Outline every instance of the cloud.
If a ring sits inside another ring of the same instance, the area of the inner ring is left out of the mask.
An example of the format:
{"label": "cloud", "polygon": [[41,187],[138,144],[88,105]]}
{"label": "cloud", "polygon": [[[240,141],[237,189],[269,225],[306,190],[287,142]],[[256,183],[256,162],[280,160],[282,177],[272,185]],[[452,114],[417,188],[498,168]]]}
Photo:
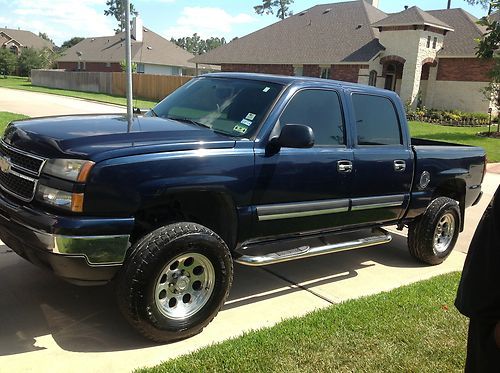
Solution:
{"label": "cloud", "polygon": [[185,7],[182,11],[181,15],[177,20],[175,25],[170,27],[164,31],[164,35],[168,38],[172,37],[177,38],[191,35],[197,32],[202,38],[227,36],[231,35],[234,25],[247,24],[255,21],[250,15],[243,13],[232,15],[220,8],[210,7]]}
{"label": "cloud", "polygon": [[74,36],[82,36],[86,37],[91,36],[108,35],[113,34],[114,22],[110,17],[104,16],[103,11],[104,2],[100,0],[19,0],[8,4],[13,16],[8,25],[13,28],[27,29],[35,32],[44,32],[59,45],[64,41]]}

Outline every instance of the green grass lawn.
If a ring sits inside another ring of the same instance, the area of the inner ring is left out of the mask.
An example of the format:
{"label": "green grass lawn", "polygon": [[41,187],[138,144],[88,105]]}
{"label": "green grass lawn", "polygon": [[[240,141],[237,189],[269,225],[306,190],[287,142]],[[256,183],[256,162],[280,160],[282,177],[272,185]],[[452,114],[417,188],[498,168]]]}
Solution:
{"label": "green grass lawn", "polygon": [[0,111],[0,134],[4,134],[3,133],[8,123],[14,120],[19,119],[27,118],[29,117],[23,115]]}
{"label": "green grass lawn", "polygon": [[[409,122],[411,136],[425,139],[445,141],[463,144],[483,147],[487,153],[488,162],[500,162],[500,139],[480,137],[475,135],[479,132],[484,132],[488,131],[488,127],[456,127],[444,126],[420,122]],[[496,131],[496,125],[492,125],[492,131]]]}
{"label": "green grass lawn", "polygon": [[[98,93],[74,91],[34,86],[24,77],[16,77],[10,76],[5,79],[0,78],[0,87],[7,88],[17,89],[35,92],[47,93],[96,101],[126,106],[126,99],[127,98]],[[132,104],[136,107],[143,108],[152,108],[156,103],[155,101],[145,100],[134,100]]]}
{"label": "green grass lawn", "polygon": [[250,332],[241,337],[208,347],[188,355],[177,358],[153,368],[138,370],[142,372],[288,372],[463,372],[465,356],[467,321],[453,306],[459,275],[454,273],[441,276],[388,292],[347,302],[314,312],[303,317],[287,320],[271,328]]}

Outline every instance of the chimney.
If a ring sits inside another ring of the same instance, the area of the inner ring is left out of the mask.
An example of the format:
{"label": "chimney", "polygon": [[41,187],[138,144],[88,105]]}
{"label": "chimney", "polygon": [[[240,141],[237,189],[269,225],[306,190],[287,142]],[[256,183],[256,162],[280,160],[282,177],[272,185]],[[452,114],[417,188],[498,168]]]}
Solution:
{"label": "chimney", "polygon": [[363,0],[365,1],[371,5],[377,8],[379,7],[379,0]]}
{"label": "chimney", "polygon": [[135,16],[133,20],[131,34],[133,39],[138,42],[142,42],[143,40],[143,24],[141,19],[139,16]]}

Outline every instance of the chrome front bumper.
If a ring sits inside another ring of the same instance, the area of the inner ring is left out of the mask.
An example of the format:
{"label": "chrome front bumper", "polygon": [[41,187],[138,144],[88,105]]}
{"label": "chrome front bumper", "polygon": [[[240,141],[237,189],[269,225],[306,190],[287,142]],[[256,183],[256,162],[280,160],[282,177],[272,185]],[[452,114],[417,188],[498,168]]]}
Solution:
{"label": "chrome front bumper", "polygon": [[84,256],[90,265],[119,264],[123,263],[127,251],[130,245],[129,241],[130,235],[90,236],[73,236],[49,235],[49,242],[53,243],[51,247],[53,253],[58,254],[67,255]]}

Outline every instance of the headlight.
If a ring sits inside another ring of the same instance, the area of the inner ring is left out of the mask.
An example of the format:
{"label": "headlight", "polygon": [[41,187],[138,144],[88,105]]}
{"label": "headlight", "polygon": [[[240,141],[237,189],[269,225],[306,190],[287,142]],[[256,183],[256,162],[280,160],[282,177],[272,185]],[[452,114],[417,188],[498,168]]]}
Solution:
{"label": "headlight", "polygon": [[87,179],[94,162],[85,160],[67,159],[52,159],[47,161],[43,169],[44,173],[63,179],[75,182],[85,182]]}
{"label": "headlight", "polygon": [[36,196],[38,200],[58,208],[67,209],[65,210],[76,212],[83,212],[83,194],[79,193],[73,193],[56,189],[43,185],[39,184],[37,190]]}

